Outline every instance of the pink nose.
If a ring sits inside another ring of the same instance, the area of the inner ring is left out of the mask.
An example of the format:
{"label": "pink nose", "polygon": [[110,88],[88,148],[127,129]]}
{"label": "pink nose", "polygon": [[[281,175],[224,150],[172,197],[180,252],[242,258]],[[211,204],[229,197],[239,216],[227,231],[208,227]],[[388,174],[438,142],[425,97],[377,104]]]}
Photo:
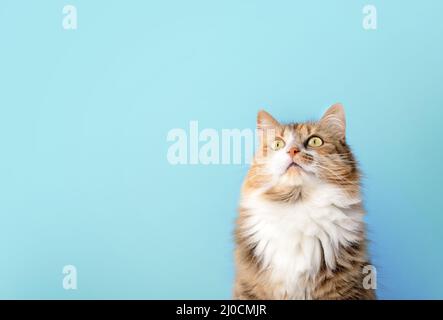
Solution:
{"label": "pink nose", "polygon": [[288,152],[288,153],[291,158],[295,156],[299,151],[297,148],[293,147],[289,149]]}

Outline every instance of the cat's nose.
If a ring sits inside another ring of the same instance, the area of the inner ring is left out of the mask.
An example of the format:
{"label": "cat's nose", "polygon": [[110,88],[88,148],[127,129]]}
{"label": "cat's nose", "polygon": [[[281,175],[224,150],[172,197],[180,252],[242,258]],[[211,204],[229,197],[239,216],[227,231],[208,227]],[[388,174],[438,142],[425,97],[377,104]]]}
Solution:
{"label": "cat's nose", "polygon": [[297,148],[293,147],[289,149],[288,152],[288,153],[291,158],[295,156],[299,151]]}

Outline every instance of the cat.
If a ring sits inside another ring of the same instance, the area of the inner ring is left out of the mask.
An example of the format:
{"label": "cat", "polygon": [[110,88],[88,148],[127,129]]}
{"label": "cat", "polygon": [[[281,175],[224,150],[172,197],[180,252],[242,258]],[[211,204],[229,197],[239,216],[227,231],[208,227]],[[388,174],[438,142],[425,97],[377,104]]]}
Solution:
{"label": "cat", "polygon": [[375,289],[364,287],[364,267],[370,264],[367,252],[367,242],[365,234],[364,212],[360,188],[360,173],[355,159],[345,139],[346,126],[344,108],[340,103],[329,108],[318,122],[294,123],[285,125],[281,124],[265,111],[259,111],[257,119],[257,128],[261,138],[258,149],[242,187],[235,236],[236,247],[235,251],[236,277],[234,287],[234,299],[376,299]]}

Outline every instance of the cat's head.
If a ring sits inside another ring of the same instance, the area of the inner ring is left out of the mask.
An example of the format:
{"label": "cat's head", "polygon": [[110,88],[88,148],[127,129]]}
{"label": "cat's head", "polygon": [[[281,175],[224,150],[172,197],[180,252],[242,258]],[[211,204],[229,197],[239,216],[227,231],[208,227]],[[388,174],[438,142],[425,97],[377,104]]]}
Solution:
{"label": "cat's head", "polygon": [[355,160],[346,141],[346,125],[344,109],[341,104],[335,104],[327,110],[320,120],[316,122],[281,124],[265,111],[258,112],[257,125],[260,135],[260,145],[253,166],[251,179],[258,178],[261,182],[276,186],[301,186],[314,178],[318,180],[337,185],[343,188],[351,188],[359,183],[359,176]]}

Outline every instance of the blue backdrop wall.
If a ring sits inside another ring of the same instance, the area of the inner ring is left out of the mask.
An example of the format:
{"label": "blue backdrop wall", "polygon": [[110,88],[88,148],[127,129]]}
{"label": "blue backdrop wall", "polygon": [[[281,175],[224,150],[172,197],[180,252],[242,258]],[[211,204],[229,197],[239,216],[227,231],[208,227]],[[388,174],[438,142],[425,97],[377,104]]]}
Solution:
{"label": "blue backdrop wall", "polygon": [[[1,0],[0,13],[0,298],[188,298],[230,298],[233,277],[232,234],[240,186],[248,165],[171,165],[167,160],[169,129],[188,128],[190,120],[198,120],[200,128],[254,128],[257,110],[264,107],[283,122],[317,118],[331,104],[340,100],[346,107],[349,139],[365,173],[365,193],[371,250],[378,273],[378,291],[381,298],[443,298],[443,277],[438,273],[443,263],[443,220],[441,200],[442,157],[443,53],[443,1],[262,1],[258,0],[228,1],[93,1],[79,0],[15,1]],[[64,30],[62,8],[68,4],[77,7],[78,30]],[[64,265],[77,267],[78,290],[65,290],[62,285]],[[369,3],[377,8],[377,30],[364,30],[362,8]]]}

